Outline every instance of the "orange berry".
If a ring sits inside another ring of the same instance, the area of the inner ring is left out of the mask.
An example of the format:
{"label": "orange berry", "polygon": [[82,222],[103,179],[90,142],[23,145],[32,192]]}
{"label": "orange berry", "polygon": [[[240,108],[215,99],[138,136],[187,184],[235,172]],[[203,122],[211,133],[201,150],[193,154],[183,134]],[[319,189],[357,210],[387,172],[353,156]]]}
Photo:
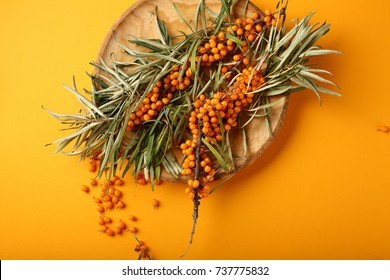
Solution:
{"label": "orange berry", "polygon": [[109,187],[108,192],[109,195],[113,195],[115,191],[116,190],[112,187]]}
{"label": "orange berry", "polygon": [[184,84],[187,88],[191,83],[191,80],[187,78],[185,78],[184,80]]}
{"label": "orange berry", "polygon": [[183,142],[180,146],[181,149],[183,150],[187,150],[188,148],[188,146],[184,143]]}
{"label": "orange berry", "polygon": [[90,189],[89,188],[88,186],[84,185],[82,185],[81,188],[82,191],[86,193],[88,193]]}
{"label": "orange berry", "polygon": [[156,106],[158,110],[162,108],[163,106],[163,105],[162,101],[159,100],[156,102]]}
{"label": "orange berry", "polygon": [[100,229],[99,231],[104,232],[106,232],[108,228],[107,226],[103,225]]}
{"label": "orange berry", "polygon": [[137,180],[137,184],[144,185],[148,184],[146,183],[148,182],[144,179],[146,178],[140,178],[138,179]]}
{"label": "orange berry", "polygon": [[120,199],[118,198],[120,197],[114,196],[111,198],[111,202],[115,204],[119,202]]}
{"label": "orange berry", "polygon": [[88,169],[90,172],[95,172],[96,170],[96,166],[93,164],[89,164]]}
{"label": "orange berry", "polygon": [[251,24],[247,24],[244,29],[247,31],[250,31],[251,30],[253,26]]}
{"label": "orange berry", "polygon": [[97,207],[97,211],[101,213],[103,213],[105,210],[103,206],[102,205],[98,205]]}
{"label": "orange berry", "polygon": [[203,127],[202,129],[202,133],[207,134],[209,132],[209,128],[207,127]]}
{"label": "orange berry", "polygon": [[200,47],[198,51],[199,51],[200,54],[205,54],[207,51],[205,47]]}
{"label": "orange berry", "polygon": [[130,120],[135,120],[136,116],[136,114],[135,113],[131,113],[130,116]]}
{"label": "orange berry", "polygon": [[132,233],[136,233],[138,231],[136,227],[132,226],[127,230]]}
{"label": "orange berry", "polygon": [[98,185],[98,181],[96,179],[92,178],[90,181],[90,184],[94,187]]}
{"label": "orange berry", "polygon": [[112,209],[113,207],[113,202],[111,201],[107,201],[106,204],[106,209]]}
{"label": "orange berry", "polygon": [[143,119],[145,122],[151,120],[151,116],[149,114],[145,114],[144,116],[143,114]]}
{"label": "orange berry", "polygon": [[147,115],[154,116],[155,115],[155,111],[153,109],[149,109],[147,113],[149,114]]}
{"label": "orange berry", "polygon": [[[117,234],[121,234],[122,232],[123,231],[119,228],[118,227],[114,227],[113,230],[114,233]],[[108,232],[107,233],[108,235]]]}
{"label": "orange berry", "polygon": [[185,170],[185,175],[189,175],[193,174],[193,171],[192,170],[188,168],[188,169]]}
{"label": "orange berry", "polygon": [[154,199],[152,201],[152,206],[155,208],[159,207],[160,204],[158,200]]}
{"label": "orange berry", "polygon": [[116,175],[110,178],[110,180],[111,184],[115,184],[116,180],[118,180],[118,176]]}
{"label": "orange berry", "polygon": [[196,155],[192,154],[188,156],[188,158],[190,161],[194,161],[195,160],[195,156]]}
{"label": "orange berry", "polygon": [[130,221],[136,221],[137,219],[135,216],[131,215],[128,217]]}
{"label": "orange berry", "polygon": [[186,143],[187,146],[191,146],[192,142],[191,140],[187,139],[185,143]]}
{"label": "orange berry", "polygon": [[376,130],[384,133],[386,133],[390,131],[390,130],[388,126],[382,126]]}
{"label": "orange berry", "polygon": [[117,179],[115,182],[115,185],[118,186],[122,186],[124,183],[125,182],[121,179]]}
{"label": "orange berry", "polygon": [[221,30],[218,34],[218,39],[223,40],[225,39],[225,33],[222,31]]}
{"label": "orange berry", "polygon": [[227,47],[227,51],[231,52],[232,51],[234,50],[235,46],[233,45],[228,45]]}
{"label": "orange berry", "polygon": [[118,197],[122,196],[122,192],[118,190],[114,190],[114,194],[112,194],[116,197]]}
{"label": "orange berry", "polygon": [[125,207],[125,203],[124,202],[120,200],[120,202],[119,200],[116,204],[116,208],[118,209],[123,208]]}
{"label": "orange berry", "polygon": [[169,99],[167,98],[163,98],[162,101],[163,104],[166,105],[169,103]]}
{"label": "orange berry", "polygon": [[250,17],[246,18],[246,23],[251,24],[253,25],[254,21],[254,19]]}
{"label": "orange berry", "polygon": [[217,47],[219,51],[220,50],[225,50],[226,46],[222,43],[218,43]]}
{"label": "orange berry", "polygon": [[200,184],[201,183],[197,180],[194,180],[192,184],[193,189],[194,188],[198,188]]}
{"label": "orange berry", "polygon": [[121,219],[118,223],[117,227],[122,230],[123,229],[127,228],[126,227],[126,225]]}
{"label": "orange berry", "polygon": [[104,225],[105,223],[104,219],[101,217],[98,219],[98,224],[100,225]]}

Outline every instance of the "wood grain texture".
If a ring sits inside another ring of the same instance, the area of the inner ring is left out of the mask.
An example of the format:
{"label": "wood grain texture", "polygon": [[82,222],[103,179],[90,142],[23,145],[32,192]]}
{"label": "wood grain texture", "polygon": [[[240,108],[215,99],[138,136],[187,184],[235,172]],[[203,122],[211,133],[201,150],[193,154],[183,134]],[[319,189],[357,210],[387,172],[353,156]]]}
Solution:
{"label": "wood grain texture", "polygon": [[[108,65],[112,65],[112,61],[128,61],[132,58],[124,54],[123,49],[117,44],[120,42],[131,49],[140,49],[140,47],[128,42],[130,35],[145,38],[158,38],[153,12],[157,5],[159,18],[165,22],[169,31],[174,35],[180,31],[188,33],[189,29],[182,21],[177,14],[174,8],[172,0],[160,1],[162,0],[139,0],[125,11],[112,27],[105,39],[98,54],[97,61],[104,60]],[[267,127],[266,118],[254,118],[246,127],[246,135],[247,147],[246,152],[242,149],[243,135],[239,130],[232,130],[229,134],[235,166],[235,172],[247,166],[257,160],[264,152],[271,143],[278,133],[283,123],[288,107],[289,95],[270,97],[270,103],[277,102],[270,110],[269,118],[271,130]],[[185,19],[189,20],[193,19],[198,2],[198,0],[174,0],[176,5]],[[247,15],[244,15],[245,9],[244,10],[245,0],[239,0],[233,8],[233,17],[249,16],[255,10],[259,12],[261,16],[265,16],[255,5],[250,2],[248,6]],[[161,180],[174,182],[177,181],[185,183],[188,178],[182,177],[178,180],[166,172],[162,172]],[[206,5],[215,12],[219,12],[221,5],[219,0],[206,0]],[[218,174],[217,179],[222,179],[232,174]],[[176,150],[175,154],[180,163],[181,153]],[[97,68],[94,74],[101,74]]]}

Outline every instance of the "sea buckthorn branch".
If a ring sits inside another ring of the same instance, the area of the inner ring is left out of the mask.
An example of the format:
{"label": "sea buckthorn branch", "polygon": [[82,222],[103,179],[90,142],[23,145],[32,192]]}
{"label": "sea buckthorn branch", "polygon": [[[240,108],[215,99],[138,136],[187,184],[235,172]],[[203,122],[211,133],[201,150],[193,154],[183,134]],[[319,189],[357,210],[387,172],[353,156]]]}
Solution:
{"label": "sea buckthorn branch", "polygon": [[[217,142],[225,139],[220,132],[229,131],[238,124],[236,120],[243,107],[252,102],[253,94],[249,94],[247,98],[245,96],[246,91],[253,80],[254,86],[260,86],[264,81],[263,77],[251,68],[244,69],[242,74],[237,77],[235,82],[230,88],[230,93],[228,94],[221,92],[214,94],[212,99],[208,98],[202,93],[194,103],[194,110],[190,112],[189,127],[192,133],[192,141],[188,140],[180,146],[186,156],[183,165],[182,175],[193,175],[193,179],[188,179],[188,186],[185,191],[193,201],[193,223],[190,240],[188,247],[192,244],[194,234],[199,210],[200,199],[207,197],[211,187],[205,184],[214,180],[214,176],[217,172],[211,166],[211,160],[207,156],[206,147],[213,155],[221,166],[227,173],[231,170],[222,156],[221,149],[217,151],[213,148],[212,144],[217,145]],[[203,149],[202,155],[205,161],[201,161],[201,149]],[[196,149],[195,156],[193,154],[194,148]],[[233,159],[229,162],[233,164]]]}
{"label": "sea buckthorn branch", "polygon": [[[191,183],[191,193],[193,193],[193,222],[189,243],[187,249],[188,250],[191,245],[192,244],[198,217],[199,217],[199,210],[200,202],[199,189],[203,188],[205,186],[201,183],[199,183],[200,179],[200,173],[201,167],[200,169],[201,155],[201,145],[199,144],[196,146],[195,159],[195,166],[194,179],[192,182],[192,184],[189,180],[189,184]],[[203,136],[203,134],[201,131],[198,135],[197,141],[200,144]],[[198,120],[198,130],[200,131],[203,126],[202,121]],[[183,257],[186,253],[186,252],[181,256]]]}

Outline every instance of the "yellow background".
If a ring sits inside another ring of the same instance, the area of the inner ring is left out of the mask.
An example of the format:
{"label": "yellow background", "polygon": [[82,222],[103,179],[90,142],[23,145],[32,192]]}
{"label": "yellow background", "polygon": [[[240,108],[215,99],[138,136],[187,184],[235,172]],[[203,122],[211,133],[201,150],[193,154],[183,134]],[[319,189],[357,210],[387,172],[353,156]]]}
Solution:
{"label": "yellow background", "polygon": [[[390,134],[375,131],[379,125],[390,125],[390,107],[389,70],[390,19],[385,12],[390,10],[390,1],[289,0],[288,18],[304,16],[313,10],[317,11],[314,20],[320,22],[324,20],[332,24],[331,32],[321,40],[322,47],[341,50],[344,54],[321,59],[324,67],[335,74],[334,80],[341,88],[342,97],[323,96],[323,107],[313,94],[306,91],[293,95],[283,128],[272,145],[256,163],[244,170],[202,203],[194,242],[186,258],[191,259],[390,259]],[[80,108],[73,96],[61,87],[62,83],[71,84],[72,76],[76,77],[79,88],[91,88],[85,72],[93,69],[87,64],[95,58],[102,42],[112,24],[134,2],[129,0],[105,1],[54,1],[42,0],[38,1],[0,1],[0,85],[1,173],[0,212],[0,259],[136,259],[134,237],[128,233],[111,238],[99,232],[97,222],[98,215],[91,195],[84,194],[79,188],[93,176],[87,171],[87,163],[59,154],[53,155],[54,148],[43,146],[64,135],[60,130],[61,125],[42,110],[41,104],[57,112],[74,113]],[[186,249],[191,226],[192,204],[183,192],[183,186],[165,183],[152,192],[149,187],[135,185],[130,177],[126,177],[124,192],[127,207],[113,216],[126,220],[130,213],[140,218],[135,224],[139,229],[138,237],[148,244],[153,259],[177,259]],[[262,9],[275,7],[276,0],[256,1]],[[150,203],[153,198],[161,200],[161,207],[154,210]]]}

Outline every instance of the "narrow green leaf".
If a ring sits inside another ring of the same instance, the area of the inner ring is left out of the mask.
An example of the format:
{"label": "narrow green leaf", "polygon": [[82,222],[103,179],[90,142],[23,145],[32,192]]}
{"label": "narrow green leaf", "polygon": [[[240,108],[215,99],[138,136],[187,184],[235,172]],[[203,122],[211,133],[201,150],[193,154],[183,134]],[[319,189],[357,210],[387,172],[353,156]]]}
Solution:
{"label": "narrow green leaf", "polygon": [[309,78],[312,79],[316,80],[320,82],[330,84],[334,86],[337,86],[334,83],[329,80],[322,77],[313,73],[311,73],[310,69],[308,69],[300,72],[300,74]]}
{"label": "narrow green leaf", "polygon": [[83,104],[91,113],[94,117],[94,111],[102,117],[106,117],[104,113],[102,112],[93,104],[86,98],[75,90],[66,85],[63,85],[67,90],[74,94],[81,104]]}
{"label": "narrow green leaf", "polygon": [[183,22],[190,30],[193,34],[194,32],[193,28],[190,25],[183,17],[175,2],[173,2],[173,5],[175,9],[176,13]]}
{"label": "narrow green leaf", "polygon": [[229,170],[228,166],[226,162],[222,156],[211,144],[207,142],[205,138],[202,138],[202,141],[205,145],[210,151],[214,156],[218,162],[225,172],[229,172]]}
{"label": "narrow green leaf", "polygon": [[243,41],[242,41],[236,37],[228,33],[225,34],[225,35],[227,39],[231,40],[233,42],[238,46],[240,47],[243,43]]}

